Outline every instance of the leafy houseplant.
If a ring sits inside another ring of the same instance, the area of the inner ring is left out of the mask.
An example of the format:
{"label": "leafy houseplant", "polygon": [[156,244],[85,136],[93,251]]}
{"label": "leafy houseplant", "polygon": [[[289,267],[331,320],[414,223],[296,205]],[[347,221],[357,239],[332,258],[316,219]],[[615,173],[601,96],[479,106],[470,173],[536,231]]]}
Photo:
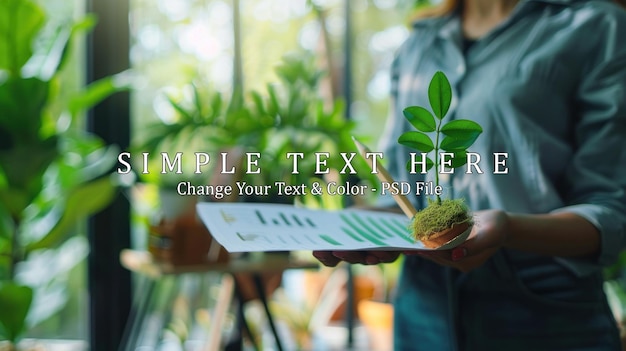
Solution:
{"label": "leafy houseplant", "polygon": [[[355,122],[345,118],[342,100],[327,101],[320,96],[319,88],[321,79],[325,73],[317,67],[313,55],[298,53],[285,56],[275,70],[279,82],[266,85],[266,93],[252,92],[254,106],[253,115],[267,126],[255,143],[246,145],[248,150],[260,152],[263,156],[259,163],[263,171],[258,175],[244,175],[243,180],[251,184],[270,185],[277,181],[283,181],[288,184],[296,185],[309,183],[314,176],[324,176],[316,173],[315,153],[328,153],[327,168],[339,170],[344,166],[340,152],[350,153],[354,147],[352,136],[356,126]],[[293,160],[285,157],[288,153],[304,153],[304,157],[298,161],[298,173],[293,172]],[[354,165],[355,169],[369,169],[364,161],[356,157]],[[349,174],[337,174],[335,179],[330,179],[338,183],[347,181]],[[270,194],[269,201],[279,200],[274,194]],[[294,198],[282,197],[282,201],[293,202]]]}
{"label": "leafy houseplant", "polygon": [[[183,160],[186,154],[192,154],[199,151],[208,152],[224,151],[235,146],[248,144],[271,122],[263,121],[253,118],[250,111],[245,104],[240,94],[234,94],[230,100],[220,92],[210,88],[204,83],[200,81],[193,81],[182,88],[182,93],[180,97],[170,95],[166,97],[175,114],[173,121],[169,122],[159,121],[148,126],[143,140],[138,141],[133,148],[136,152],[149,153],[151,160],[156,160],[155,164],[160,164],[161,153],[166,151],[173,159],[175,152],[183,152]],[[162,175],[156,170],[152,170],[149,174],[141,175],[145,181],[153,183],[164,188],[173,188],[181,181],[189,181],[196,185],[200,185],[207,181],[206,176],[197,176],[192,169],[183,169],[183,175],[169,173]],[[183,161],[183,165],[194,163]],[[210,162],[210,166],[218,162]]]}
{"label": "leafy houseplant", "polygon": [[6,0],[0,2],[0,312],[0,340],[7,339],[12,350],[28,327],[49,317],[61,307],[55,302],[45,301],[45,291],[39,290],[41,282],[28,277],[29,257],[50,254],[68,242],[68,236],[79,220],[105,207],[115,195],[115,181],[108,176],[116,159],[116,148],[105,147],[101,140],[82,131],[81,113],[122,87],[116,77],[109,77],[93,83],[87,88],[71,96],[62,88],[64,76],[62,67],[69,59],[69,46],[76,35],[90,29],[95,23],[95,19],[89,16],[77,23],[60,25],[52,31],[44,30],[45,16],[43,9],[35,2],[28,0]]}
{"label": "leafy houseplant", "polygon": [[[229,96],[211,87],[201,79],[197,79],[185,85],[179,90],[165,96],[173,112],[172,121],[163,120],[150,124],[134,143],[133,154],[150,153],[150,164],[161,165],[162,153],[167,153],[172,160],[176,153],[181,153],[181,174],[170,172],[163,174],[155,167],[147,174],[141,174],[140,178],[143,183],[142,199],[147,202],[151,200],[148,195],[151,191],[157,194],[157,200],[152,203],[158,207],[157,223],[153,224],[155,216],[152,210],[145,212],[142,220],[148,225],[148,249],[156,259],[178,265],[205,263],[212,242],[205,227],[198,221],[195,211],[195,206],[200,196],[179,195],[178,184],[190,182],[192,186],[213,185],[234,185],[230,175],[221,175],[217,174],[221,162],[219,153],[223,152],[228,154],[228,164],[240,162],[231,160],[238,158],[239,152],[235,152],[234,148],[250,143],[264,128],[261,120],[254,118],[245,104],[242,94],[238,91]],[[200,174],[195,173],[195,152],[209,153],[210,163],[203,168]],[[218,261],[228,259],[221,250]],[[217,200],[231,200],[233,196],[226,196]]]}
{"label": "leafy houseplant", "polygon": [[[273,186],[275,182],[282,181],[289,185],[307,184],[315,174],[316,161],[315,152],[328,152],[327,165],[328,169],[341,169],[344,164],[339,152],[350,152],[354,149],[351,137],[356,123],[345,118],[341,101],[329,102],[319,96],[320,81],[325,73],[316,66],[313,55],[298,53],[285,56],[275,69],[277,81],[267,84],[263,90],[243,92],[237,89],[230,97],[205,87],[199,82],[190,83],[186,98],[178,99],[173,96],[167,97],[176,115],[174,123],[158,122],[146,128],[146,136],[134,149],[139,152],[148,152],[154,157],[160,157],[160,152],[190,151],[191,157],[196,150],[214,153],[222,151],[227,152],[238,149],[242,152],[259,153],[258,166],[261,170],[258,174],[247,174],[238,169],[235,180],[254,186],[272,186],[268,194],[254,194],[246,197],[244,201],[294,202],[294,197],[280,196],[273,192],[278,189]],[[193,169],[183,170],[183,174],[160,175],[153,170],[144,180],[164,186],[176,185],[179,181],[203,182],[211,180],[206,178],[194,179]],[[293,160],[286,157],[289,152],[304,154],[304,158],[298,160],[298,174],[293,173]],[[362,160],[355,158],[354,167],[368,168]],[[347,179],[347,175],[339,175],[337,182]],[[219,159],[209,165],[219,165]]]}
{"label": "leafy houseplant", "polygon": [[[475,141],[482,132],[482,127],[474,121],[463,119],[457,119],[444,123],[443,120],[447,115],[452,99],[452,91],[449,81],[443,72],[437,71],[431,80],[428,90],[428,96],[432,113],[424,107],[416,106],[407,107],[403,112],[404,116],[417,131],[409,131],[402,134],[398,139],[398,143],[426,154],[433,152],[434,160],[426,156],[426,172],[434,167],[435,186],[439,187],[439,172],[437,168],[441,164],[442,151],[452,154],[450,168],[457,168],[463,166],[467,161],[467,150]],[[446,199],[442,200],[440,195],[436,194],[435,200],[429,199],[427,206],[415,215],[412,222],[413,235],[416,240],[420,240],[428,247],[439,247],[465,231],[473,224],[472,215],[462,199]],[[427,133],[434,133],[434,140],[430,137]],[[406,168],[411,169],[409,162]]]}

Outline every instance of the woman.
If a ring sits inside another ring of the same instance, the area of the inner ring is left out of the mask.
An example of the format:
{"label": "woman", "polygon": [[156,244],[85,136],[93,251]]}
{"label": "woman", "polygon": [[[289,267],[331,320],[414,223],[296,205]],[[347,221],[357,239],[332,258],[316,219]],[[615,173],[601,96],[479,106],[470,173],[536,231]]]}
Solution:
{"label": "woman", "polygon": [[[406,258],[395,301],[395,349],[403,350],[620,350],[618,330],[602,289],[601,268],[612,263],[626,244],[626,11],[610,1],[593,0],[464,0],[459,3],[446,1],[433,16],[416,21],[412,35],[400,49],[393,66],[393,110],[388,129],[385,159],[394,178],[411,182],[419,180],[404,169],[408,151],[396,143],[398,136],[411,128],[401,115],[402,109],[411,105],[428,106],[427,89],[430,78],[439,69],[447,75],[454,89],[453,116],[476,120],[485,130],[471,150],[483,155],[483,174],[466,174],[460,170],[446,180],[447,197],[464,198],[475,213],[477,223],[467,242],[452,250],[429,253],[411,252]],[[373,264],[395,261],[397,252],[313,252],[321,262],[332,267],[342,260],[354,263]],[[495,152],[508,152],[507,175],[494,174],[489,158]],[[416,206],[422,206],[423,198],[414,198]]]}

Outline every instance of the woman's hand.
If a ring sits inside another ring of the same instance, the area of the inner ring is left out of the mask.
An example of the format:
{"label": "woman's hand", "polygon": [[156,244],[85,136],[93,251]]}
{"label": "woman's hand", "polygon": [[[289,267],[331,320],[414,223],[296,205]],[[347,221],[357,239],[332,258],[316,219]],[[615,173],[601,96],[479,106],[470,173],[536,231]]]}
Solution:
{"label": "woman's hand", "polygon": [[[574,213],[565,212],[545,214],[513,214],[498,210],[487,210],[475,212],[475,224],[469,237],[466,241],[454,249],[437,251],[433,250],[428,251],[424,250],[404,251],[408,255],[419,255],[442,265],[453,267],[462,271],[467,272],[480,266],[484,263],[496,252],[504,246],[518,250],[543,255],[577,258],[588,260],[596,260],[600,250],[600,232],[593,224],[586,219]],[[398,252],[390,251],[315,251],[314,256],[327,266],[334,266],[343,260],[351,263],[372,264],[393,262],[398,256]]]}
{"label": "woman's hand", "polygon": [[442,265],[453,267],[465,272],[472,270],[480,266],[485,262],[506,243],[510,229],[509,217],[506,212],[498,210],[488,210],[475,212],[475,223],[471,233],[467,240],[460,245],[450,250],[432,251],[406,251],[405,254],[412,255],[416,254]]}
{"label": "woman's hand", "polygon": [[317,258],[320,262],[326,266],[332,267],[336,266],[339,262],[344,261],[355,264],[358,263],[368,265],[373,265],[381,263],[390,263],[396,260],[401,253],[397,251],[313,251],[313,256]]}
{"label": "woman's hand", "polygon": [[[503,246],[507,239],[509,220],[508,216],[504,211],[494,210],[475,212],[475,223],[471,233],[467,240],[459,246],[451,250],[431,251],[404,251],[408,255],[418,255],[442,265],[453,267],[465,272],[472,270],[480,266],[486,261],[498,250]],[[326,266],[333,267],[342,261],[370,265],[393,262],[398,258],[400,253],[396,251],[314,251],[313,256]]]}

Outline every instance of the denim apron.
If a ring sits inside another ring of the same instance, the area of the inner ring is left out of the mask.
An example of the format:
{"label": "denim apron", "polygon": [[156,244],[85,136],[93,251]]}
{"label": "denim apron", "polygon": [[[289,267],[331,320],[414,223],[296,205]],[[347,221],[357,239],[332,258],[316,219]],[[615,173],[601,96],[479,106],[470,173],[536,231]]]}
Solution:
{"label": "denim apron", "polygon": [[416,256],[406,257],[395,300],[394,341],[394,350],[405,351],[423,350],[460,351],[520,350],[529,351],[600,351],[621,350],[617,324],[611,313],[602,288],[602,277],[600,272],[586,277],[578,277],[550,257],[531,255],[508,250],[501,250],[479,268],[466,274],[436,264]]}

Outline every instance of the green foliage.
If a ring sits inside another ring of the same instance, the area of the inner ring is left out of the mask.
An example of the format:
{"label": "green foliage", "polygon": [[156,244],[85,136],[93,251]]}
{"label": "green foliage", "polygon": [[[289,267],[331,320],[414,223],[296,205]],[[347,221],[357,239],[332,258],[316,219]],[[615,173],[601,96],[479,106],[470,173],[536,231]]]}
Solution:
{"label": "green foliage", "polygon": [[[476,122],[465,119],[458,119],[450,121],[444,124],[443,120],[449,111],[452,99],[452,91],[449,81],[443,72],[437,71],[431,80],[428,90],[428,96],[432,113],[424,107],[416,106],[407,107],[403,111],[404,116],[417,131],[409,131],[402,134],[398,139],[398,143],[424,153],[434,152],[434,161],[429,155],[426,159],[426,171],[440,164],[439,155],[441,150],[454,154],[451,165],[453,169],[463,166],[466,162],[466,151],[475,141],[482,132],[482,127]],[[439,185],[438,172],[435,168],[435,186]],[[427,133],[434,132],[434,140]],[[441,199],[437,195],[437,202],[441,203]],[[407,169],[410,169],[410,163],[407,163]]]}
{"label": "green foliage", "polygon": [[0,315],[0,336],[13,341],[17,340],[19,336],[22,332],[25,326],[25,321],[33,299],[33,290],[27,286],[23,286],[10,282],[4,282],[0,281],[0,309],[2,312]]}
{"label": "green foliage", "polygon": [[[189,83],[190,92],[185,99],[175,99],[172,95],[167,99],[177,114],[172,123],[159,122],[149,126],[147,139],[133,148],[140,152],[150,152],[152,156],[160,157],[157,152],[197,151],[202,150],[208,152],[226,151],[232,148],[240,148],[245,152],[257,152],[261,154],[259,161],[260,174],[242,174],[243,180],[252,185],[273,185],[277,180],[296,185],[308,183],[315,172],[315,152],[328,152],[327,167],[331,169],[341,169],[344,164],[339,152],[353,152],[354,147],[351,138],[356,124],[344,117],[344,104],[340,101],[328,101],[319,96],[319,83],[324,74],[317,66],[312,55],[304,53],[285,55],[275,71],[279,81],[266,84],[264,91],[250,91],[245,94],[236,92],[229,99],[221,93],[208,88],[197,82]],[[178,183],[181,179],[174,174],[172,179],[153,171],[148,180],[164,186]],[[293,174],[293,159],[287,159],[286,155],[291,152],[303,153],[306,158],[298,160],[298,174]],[[369,169],[362,160],[354,158],[354,168]],[[194,172],[183,170],[185,181],[195,181],[188,176]],[[294,201],[284,196],[283,201]]]}
{"label": "green foliage", "polygon": [[[178,98],[172,95],[167,97],[169,103],[175,113],[174,121],[169,123],[161,121],[152,124],[147,127],[145,140],[137,142],[132,149],[138,152],[149,152],[151,160],[159,160],[156,164],[160,164],[160,153],[165,152],[171,153],[182,152],[185,161],[185,154],[191,154],[198,151],[224,151],[239,145],[246,145],[256,143],[263,131],[274,123],[268,118],[256,118],[253,113],[241,97],[236,95],[229,99],[220,92],[212,89],[199,81],[194,81],[185,87],[190,93]],[[198,184],[202,184],[207,180],[201,175],[190,178],[194,170],[183,170],[183,179],[180,175],[170,174],[161,175],[155,172],[142,176],[145,181],[152,182],[164,187],[175,186],[179,181],[183,180]],[[192,163],[183,161],[183,165]]]}
{"label": "green foliage", "polygon": [[0,54],[0,68],[8,69],[11,73],[16,74],[32,56],[32,43],[34,38],[39,32],[45,21],[45,16],[42,9],[34,3],[30,1],[14,0],[5,0],[0,3]]}
{"label": "green foliage", "polygon": [[446,199],[440,202],[431,202],[428,206],[417,213],[414,217],[411,226],[415,240],[427,239],[431,235],[451,227],[456,224],[470,222],[472,219],[468,208],[462,199]]}
{"label": "green foliage", "polygon": [[62,242],[66,234],[70,232],[74,227],[78,219],[85,218],[89,215],[105,207],[112,201],[116,192],[111,180],[108,176],[78,185],[72,189],[66,196],[62,204],[63,210],[57,208],[53,211],[47,212],[46,219],[53,219],[54,225],[40,238],[33,240],[25,245],[26,252],[53,247],[58,243]]}
{"label": "green foliage", "polygon": [[[284,181],[290,184],[306,184],[315,173],[315,163],[314,152],[328,152],[327,167],[331,169],[342,170],[344,162],[340,155],[341,152],[354,152],[352,137],[356,124],[344,117],[344,104],[341,100],[328,101],[320,96],[319,83],[325,73],[316,67],[313,55],[306,54],[293,54],[284,56],[282,62],[276,69],[276,73],[279,78],[279,82],[266,85],[267,94],[252,92],[256,118],[263,120],[272,120],[271,125],[265,129],[257,143],[247,145],[252,150],[259,151],[263,156],[259,164],[263,170],[261,175],[245,175],[244,180],[254,184],[272,184],[276,181]],[[301,152],[306,156],[299,161],[299,174],[293,174],[293,160],[285,157],[288,152]],[[365,162],[359,158],[355,158],[354,167],[365,170],[369,169]],[[339,175],[344,181],[347,175]]]}
{"label": "green foliage", "polygon": [[14,343],[27,327],[26,321],[32,304],[39,294],[34,294],[33,285],[19,283],[15,267],[27,262],[29,255],[52,249],[64,242],[79,220],[105,207],[116,193],[115,184],[108,175],[116,159],[116,148],[105,146],[101,140],[81,130],[83,112],[116,91],[127,88],[120,76],[108,77],[93,83],[69,99],[60,95],[62,87],[62,66],[67,59],[72,38],[94,27],[95,19],[89,16],[77,23],[62,24],[50,31],[43,31],[46,20],[44,12],[37,3],[29,0],[2,0],[0,4],[0,311],[0,336]]}

